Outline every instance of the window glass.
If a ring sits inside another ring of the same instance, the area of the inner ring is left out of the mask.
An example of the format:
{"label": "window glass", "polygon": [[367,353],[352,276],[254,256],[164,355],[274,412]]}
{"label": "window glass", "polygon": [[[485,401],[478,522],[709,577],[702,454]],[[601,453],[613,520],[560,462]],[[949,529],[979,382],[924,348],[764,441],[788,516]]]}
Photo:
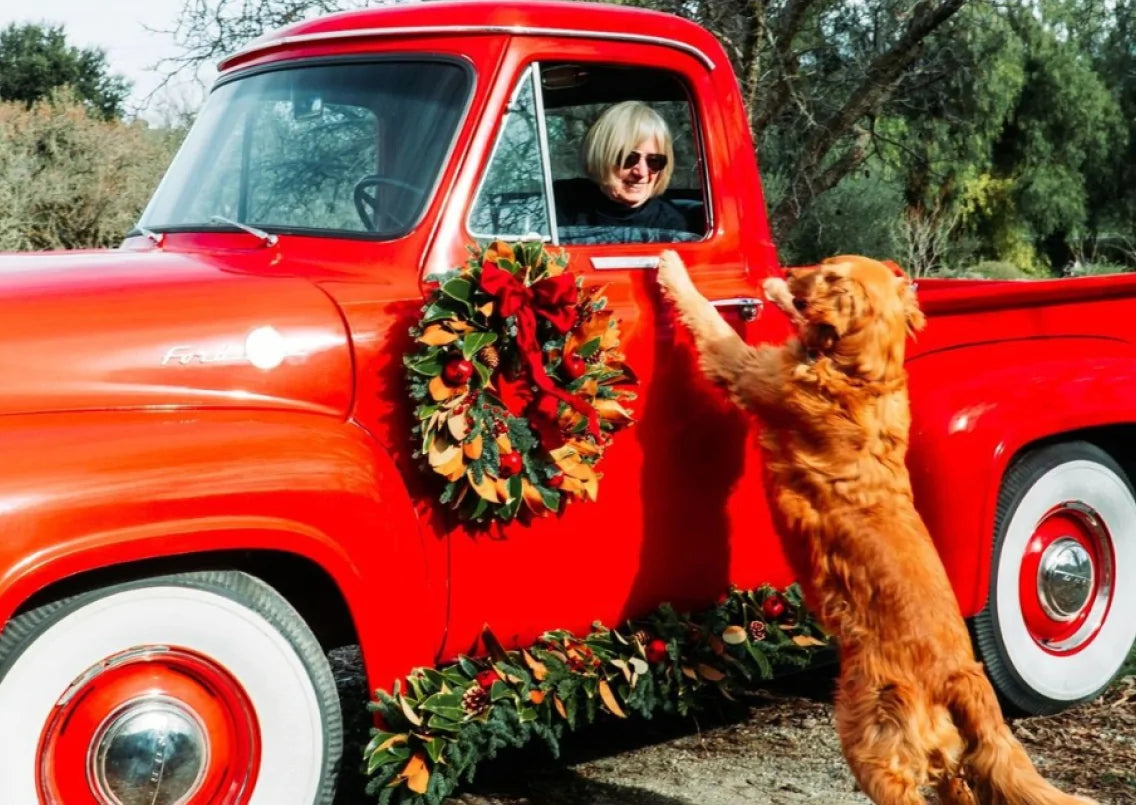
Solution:
{"label": "window glass", "polygon": [[317,64],[258,73],[223,84],[214,91],[141,220],[151,230],[218,227],[217,216],[274,231],[355,233],[394,238],[408,231],[418,219],[436,182],[466,103],[469,74],[456,64],[432,61]]}
{"label": "window glass", "polygon": [[512,238],[539,237],[546,240],[551,237],[545,184],[541,159],[536,96],[530,70],[526,72],[517,87],[504,119],[497,142],[470,215],[469,228],[474,236]]}

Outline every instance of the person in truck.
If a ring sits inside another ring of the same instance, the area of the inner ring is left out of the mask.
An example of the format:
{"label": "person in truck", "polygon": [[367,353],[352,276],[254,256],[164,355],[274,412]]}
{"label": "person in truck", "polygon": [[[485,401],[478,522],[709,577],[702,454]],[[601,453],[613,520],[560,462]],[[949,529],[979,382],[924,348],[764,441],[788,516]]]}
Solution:
{"label": "person in truck", "polygon": [[[582,149],[582,161],[587,177],[558,182],[555,191],[558,224],[567,240],[574,227],[601,227],[610,240],[610,228],[619,228],[622,236],[617,240],[647,242],[666,239],[665,234],[688,229],[686,219],[676,206],[663,196],[674,170],[673,140],[665,120],[648,105],[640,101],[628,100],[608,107],[588,129]],[[579,232],[583,243],[591,230]]]}

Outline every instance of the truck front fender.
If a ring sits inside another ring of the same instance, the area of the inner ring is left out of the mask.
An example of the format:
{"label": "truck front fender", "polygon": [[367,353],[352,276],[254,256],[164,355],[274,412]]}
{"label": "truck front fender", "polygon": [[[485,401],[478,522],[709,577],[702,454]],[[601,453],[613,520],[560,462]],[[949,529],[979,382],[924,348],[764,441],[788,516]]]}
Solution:
{"label": "truck front fender", "polygon": [[[298,555],[321,567],[337,585],[352,616],[373,683],[387,685],[409,665],[432,663],[444,626],[444,597],[433,571],[445,568],[429,556],[434,545],[421,534],[405,485],[390,457],[358,426],[332,417],[258,412],[149,411],[0,417],[0,439],[5,445],[5,463],[0,472],[0,506],[4,532],[0,544],[0,622],[4,622],[35,593],[56,582],[81,573],[145,560],[220,551],[275,551]],[[414,601],[415,629],[399,629],[398,656],[384,662],[390,651],[379,643],[396,602]]]}
{"label": "truck front fender", "polygon": [[1136,356],[1128,344],[1110,339],[1087,337],[1065,337],[978,344],[915,356],[908,362],[912,416],[911,443],[908,458],[917,507],[928,525],[956,591],[964,616],[971,617],[984,607],[988,595],[995,513],[1001,480],[1014,457],[1031,444],[1081,430],[1132,422],[1132,390],[1136,377]]}

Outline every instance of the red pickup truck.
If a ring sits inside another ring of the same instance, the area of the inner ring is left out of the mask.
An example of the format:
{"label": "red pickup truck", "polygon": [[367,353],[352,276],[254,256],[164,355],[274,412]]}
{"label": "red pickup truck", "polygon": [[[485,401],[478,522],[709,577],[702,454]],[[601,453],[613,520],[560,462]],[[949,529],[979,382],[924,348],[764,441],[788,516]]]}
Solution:
{"label": "red pickup truck", "polygon": [[[787,585],[794,580],[767,512],[753,424],[699,379],[693,354],[658,295],[652,270],[663,243],[681,253],[699,287],[752,342],[785,337],[783,316],[762,313],[761,280],[780,270],[738,85],[722,46],[705,30],[672,16],[620,7],[507,1],[415,4],[341,14],[297,24],[258,40],[223,62],[213,93],[139,223],[117,250],[2,257],[0,331],[6,346],[0,429],[9,466],[0,469],[0,624],[0,802],[118,803],[143,790],[152,802],[330,803],[343,732],[326,649],[358,642],[373,688],[471,649],[486,623],[507,646],[526,645],[551,627],[585,632],[596,619],[614,625],[667,601],[691,609],[711,603],[729,586]],[[1026,282],[923,280],[918,290],[930,323],[909,356],[914,424],[909,461],[917,496],[994,683],[1010,707],[1051,713],[1097,694],[1120,668],[1136,637],[1136,506],[1130,478],[1136,465],[1136,276]],[[438,504],[436,484],[416,461],[403,361],[430,279],[464,263],[470,243],[539,237],[588,282],[602,283],[622,327],[623,347],[639,378],[635,425],[611,441],[598,500],[490,532],[465,527]],[[577,152],[588,124],[607,104],[631,98],[647,101],[671,123],[678,164],[667,195],[686,218],[682,230],[558,226],[556,188],[581,177]]]}

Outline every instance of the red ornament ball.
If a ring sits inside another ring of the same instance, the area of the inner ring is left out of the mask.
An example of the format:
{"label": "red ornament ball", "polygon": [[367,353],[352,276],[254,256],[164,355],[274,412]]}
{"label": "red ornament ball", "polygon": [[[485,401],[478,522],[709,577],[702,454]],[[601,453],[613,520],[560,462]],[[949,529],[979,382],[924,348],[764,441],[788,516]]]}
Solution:
{"label": "red ornament ball", "polygon": [[767,597],[762,604],[762,613],[767,620],[776,620],[782,616],[786,609],[786,604],[783,598],[778,594],[774,594]]}
{"label": "red ornament ball", "polygon": [[510,477],[518,473],[522,468],[522,458],[519,452],[512,452],[501,454],[499,458],[499,466],[500,476],[504,478]]}
{"label": "red ornament ball", "polygon": [[460,386],[468,383],[474,372],[474,367],[471,361],[461,358],[451,360],[444,365],[442,374],[443,380],[448,386]]}
{"label": "red ornament ball", "polygon": [[563,358],[561,366],[564,374],[571,380],[577,379],[587,371],[587,363],[582,357],[575,353],[571,353]]}
{"label": "red ornament ball", "polygon": [[646,659],[651,663],[656,664],[665,660],[667,656],[667,642],[659,638],[655,638],[650,641],[645,648]]}
{"label": "red ornament ball", "polygon": [[558,473],[548,478],[548,486],[554,489],[557,489],[564,485],[565,477],[563,473]]}

